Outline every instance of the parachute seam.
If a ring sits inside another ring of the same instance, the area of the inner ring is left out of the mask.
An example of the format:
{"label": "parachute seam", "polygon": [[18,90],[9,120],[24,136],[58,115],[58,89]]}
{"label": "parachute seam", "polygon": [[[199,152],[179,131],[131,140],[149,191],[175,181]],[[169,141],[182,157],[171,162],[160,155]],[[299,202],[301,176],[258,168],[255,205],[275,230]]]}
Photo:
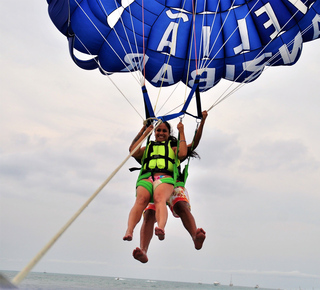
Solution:
{"label": "parachute seam", "polygon": [[[130,105],[143,120],[144,118],[142,116],[130,101],[120,89],[117,85],[112,79],[107,72],[103,74],[106,75],[111,82]],[[92,55],[91,53],[85,45],[77,35],[75,33],[75,36],[78,40],[83,46],[86,50],[87,50],[88,54]],[[102,68],[100,63],[95,59],[95,61],[99,67],[101,71],[105,72],[106,71]]]}
{"label": "parachute seam", "polygon": [[[169,57],[168,55],[168,60],[166,62],[166,68],[164,69],[160,87],[156,101],[154,108],[154,112],[155,111],[159,101],[161,91],[163,86],[165,74],[166,74],[168,65],[172,54],[172,46],[170,49]],[[183,9],[184,9],[186,2],[186,0],[184,0],[182,8],[180,9],[178,14],[181,14]],[[181,21],[181,17],[179,17],[174,21],[179,25]],[[177,38],[177,31],[175,35],[173,35],[173,43],[176,42]],[[171,96],[169,96],[165,102],[169,101],[168,100]],[[161,109],[163,107],[162,105]],[[186,92],[185,95],[186,97]]]}
{"label": "parachute seam", "polygon": [[[82,11],[84,14],[86,16],[93,26],[98,32],[106,43],[107,43],[115,54],[124,65],[125,66],[128,68],[128,67],[120,57],[117,52],[116,52],[112,46],[107,40],[98,28],[93,22],[91,18],[88,15],[77,1],[78,0],[74,0],[75,2]],[[126,50],[123,47],[124,51]],[[78,39],[80,38],[78,37],[77,37]]]}
{"label": "parachute seam", "polygon": [[[240,89],[243,85],[251,81],[255,76],[254,72],[248,77],[246,81],[244,81],[237,86],[237,87],[226,94],[226,93],[232,86],[236,81],[244,72],[244,70],[238,77],[221,95],[207,111],[209,111],[214,107],[230,96],[235,92]],[[279,56],[280,52],[278,51],[277,53],[272,56],[269,60],[268,65],[269,63],[269,67],[265,68],[265,70],[273,66],[272,61]],[[309,26],[299,33],[301,33],[302,36],[304,34],[312,28],[312,24],[309,25]],[[286,45],[290,46],[294,41],[294,39],[293,39],[286,44]],[[271,42],[272,41],[271,39],[267,45],[268,46]],[[261,50],[258,55],[262,53],[261,52],[264,50]],[[251,62],[248,67],[249,68],[252,63],[253,62]],[[285,27],[285,26],[287,23],[286,24],[282,26]],[[227,94],[224,96],[222,95]],[[255,60],[257,58],[256,56]],[[266,66],[265,64],[264,67]]]}
{"label": "parachute seam", "polygon": [[[123,21],[122,16],[120,16],[120,20],[123,28],[124,28],[124,32],[131,52],[132,54],[134,53],[127,33],[126,26],[125,26]],[[129,59],[131,67],[137,67],[141,69],[141,64],[136,61],[134,57],[133,59]],[[127,51],[124,46],[122,42],[121,38],[118,33],[116,29],[117,28],[113,28],[114,31],[121,45],[121,46],[127,55]],[[130,4],[129,6],[129,11],[131,23],[133,31],[134,33],[134,27],[132,23],[132,16],[130,8]],[[122,62],[126,67],[128,70],[129,72],[129,67],[123,62]],[[105,9],[104,10],[107,17],[108,15]],[[136,43],[135,33],[134,34],[133,33],[134,37]],[[115,4],[116,6],[117,4],[117,2],[114,0]],[[136,48],[136,49],[138,53],[137,45]],[[133,74],[134,74],[132,71],[130,72]],[[120,6],[117,6],[118,9]],[[102,2],[101,5],[103,6]],[[122,8],[123,6],[121,4]],[[101,3],[101,0],[100,1]]]}

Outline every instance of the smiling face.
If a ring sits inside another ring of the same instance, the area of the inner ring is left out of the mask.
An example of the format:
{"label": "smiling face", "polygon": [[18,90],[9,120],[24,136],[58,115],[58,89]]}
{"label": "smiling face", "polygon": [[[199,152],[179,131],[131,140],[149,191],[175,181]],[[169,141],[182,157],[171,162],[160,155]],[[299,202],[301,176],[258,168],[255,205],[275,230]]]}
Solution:
{"label": "smiling face", "polygon": [[167,124],[163,123],[157,127],[155,131],[155,137],[156,141],[160,142],[167,141],[170,135],[170,133],[169,128],[165,125]]}

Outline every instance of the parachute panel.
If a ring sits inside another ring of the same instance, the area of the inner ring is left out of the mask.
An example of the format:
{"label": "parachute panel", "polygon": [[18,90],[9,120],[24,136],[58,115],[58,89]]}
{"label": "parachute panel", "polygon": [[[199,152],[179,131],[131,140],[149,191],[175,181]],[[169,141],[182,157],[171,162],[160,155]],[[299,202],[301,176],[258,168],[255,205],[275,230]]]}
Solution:
{"label": "parachute panel", "polygon": [[84,0],[80,1],[70,0],[47,0],[50,17],[58,29],[69,38],[74,32],[75,48],[79,51],[97,56],[96,61],[103,70],[110,72],[140,71],[145,73],[146,79],[154,86],[169,85],[182,81],[190,87],[195,73],[200,75],[200,90],[207,90],[217,84],[221,78],[239,82],[249,82],[259,77],[265,66],[274,65],[292,65],[299,59],[304,42],[314,40],[320,37],[320,0],[293,1],[289,0],[226,0],[222,1],[186,0],[119,0],[115,1],[103,0]]}

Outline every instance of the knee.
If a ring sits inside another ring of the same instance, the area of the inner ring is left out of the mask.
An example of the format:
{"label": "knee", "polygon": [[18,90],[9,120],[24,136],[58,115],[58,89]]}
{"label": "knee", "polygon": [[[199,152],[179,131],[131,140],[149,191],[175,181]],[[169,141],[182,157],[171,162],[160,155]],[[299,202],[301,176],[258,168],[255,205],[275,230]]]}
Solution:
{"label": "knee", "polygon": [[189,213],[190,211],[188,207],[188,206],[187,202],[183,201],[178,201],[174,206],[174,210],[179,216],[184,213]]}
{"label": "knee", "polygon": [[147,209],[149,210],[146,210],[144,214],[144,218],[145,222],[155,223],[155,211],[153,210]]}
{"label": "knee", "polygon": [[150,196],[142,195],[138,195],[136,198],[136,204],[138,204],[138,205],[146,207],[148,204],[150,200]]}
{"label": "knee", "polygon": [[155,206],[157,207],[159,204],[166,204],[167,200],[165,196],[164,196],[158,195],[160,196],[155,196],[153,197]]}

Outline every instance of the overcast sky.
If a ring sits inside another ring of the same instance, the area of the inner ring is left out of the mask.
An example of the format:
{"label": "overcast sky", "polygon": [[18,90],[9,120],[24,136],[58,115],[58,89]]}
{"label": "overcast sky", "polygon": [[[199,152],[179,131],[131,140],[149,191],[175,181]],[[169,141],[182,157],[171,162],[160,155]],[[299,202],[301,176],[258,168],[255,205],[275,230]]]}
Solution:
{"label": "overcast sky", "polygon": [[[201,143],[198,150],[202,160],[192,160],[187,186],[191,199],[192,210],[198,226],[206,229],[207,237],[202,250],[196,252],[190,237],[179,220],[169,214],[165,241],[151,240],[148,264],[142,264],[132,258],[132,250],[139,245],[139,223],[132,242],[122,242],[129,211],[134,202],[136,173],[130,173],[128,168],[136,165],[133,159],[129,161],[44,257],[32,271],[37,271],[194,282],[229,284],[231,275],[235,285],[293,289],[320,289],[320,134],[319,99],[320,41],[305,44],[300,60],[293,67],[273,67],[266,70],[255,82],[248,84],[210,111]],[[1,0],[0,5],[0,33],[1,37],[0,72],[1,103],[0,110],[1,133],[0,152],[1,156],[0,171],[1,184],[0,207],[0,270],[21,270],[85,202],[118,165],[127,157],[129,145],[142,125],[141,119],[107,77],[103,76],[97,71],[84,71],[77,67],[69,57],[66,39],[53,25],[47,13],[46,1]],[[111,76],[141,115],[143,111],[140,88],[129,74]],[[223,82],[203,95],[203,109],[208,109],[230,83]],[[195,125],[195,121],[185,117],[187,139],[191,140]],[[173,97],[184,93],[182,84]],[[156,98],[156,91],[150,89],[152,97]],[[174,120],[170,123],[175,127],[178,121]]]}

